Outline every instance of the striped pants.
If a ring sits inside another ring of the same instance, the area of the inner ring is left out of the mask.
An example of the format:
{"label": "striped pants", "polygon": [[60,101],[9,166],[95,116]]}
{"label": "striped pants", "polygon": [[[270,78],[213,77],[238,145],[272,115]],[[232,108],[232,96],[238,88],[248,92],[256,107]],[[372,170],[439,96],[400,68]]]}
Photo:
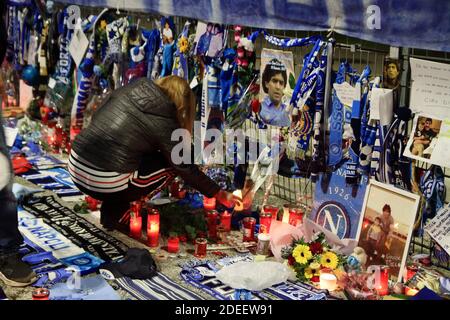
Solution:
{"label": "striped pants", "polygon": [[138,200],[145,196],[153,197],[169,184],[175,176],[175,172],[160,153],[156,153],[143,158],[141,165],[135,172],[129,173],[120,173],[103,170],[77,155],[75,151],[72,150],[69,158],[68,169],[72,179],[76,186],[84,193],[94,198],[102,201],[101,211],[101,222],[106,227],[112,227],[122,218],[129,208],[130,202]]}

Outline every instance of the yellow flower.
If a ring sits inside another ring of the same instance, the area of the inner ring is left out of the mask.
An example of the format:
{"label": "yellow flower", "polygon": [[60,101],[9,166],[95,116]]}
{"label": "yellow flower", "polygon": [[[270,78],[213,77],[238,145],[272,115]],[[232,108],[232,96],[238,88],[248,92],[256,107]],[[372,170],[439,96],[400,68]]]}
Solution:
{"label": "yellow flower", "polygon": [[297,263],[304,264],[305,264],[309,261],[308,260],[312,258],[312,254],[309,248],[309,246],[305,245],[297,245],[292,254],[295,259]]}
{"label": "yellow flower", "polygon": [[178,42],[179,50],[182,53],[184,53],[188,51],[188,45],[189,47],[188,39],[185,37],[181,37]]}
{"label": "yellow flower", "polygon": [[315,276],[320,276],[320,264],[316,262],[312,262],[309,266],[309,267],[305,269],[305,273],[304,273],[306,278],[309,279],[310,279]]}
{"label": "yellow flower", "polygon": [[328,251],[321,256],[320,262],[322,266],[327,268],[336,269],[338,265],[338,258],[336,254],[330,251]]}

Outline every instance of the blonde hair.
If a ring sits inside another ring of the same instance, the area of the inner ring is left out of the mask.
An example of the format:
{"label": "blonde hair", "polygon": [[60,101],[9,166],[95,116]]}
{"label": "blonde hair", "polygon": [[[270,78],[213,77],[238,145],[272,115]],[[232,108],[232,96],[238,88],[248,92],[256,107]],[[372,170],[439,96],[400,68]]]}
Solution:
{"label": "blonde hair", "polygon": [[196,100],[195,96],[186,80],[180,77],[174,75],[170,75],[156,80],[154,82],[169,98],[175,105],[177,110],[177,115],[178,121],[181,127],[187,130],[192,134],[193,122],[194,124],[195,110]]}

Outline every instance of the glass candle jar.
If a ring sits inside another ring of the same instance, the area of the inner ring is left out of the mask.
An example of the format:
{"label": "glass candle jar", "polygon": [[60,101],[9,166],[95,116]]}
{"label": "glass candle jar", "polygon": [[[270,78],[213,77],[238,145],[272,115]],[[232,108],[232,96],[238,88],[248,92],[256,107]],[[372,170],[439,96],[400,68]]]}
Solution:
{"label": "glass candle jar", "polygon": [[261,212],[260,215],[260,233],[264,233],[267,234],[270,232],[270,228],[272,220],[272,213],[268,212]]}
{"label": "glass candle jar", "polygon": [[134,238],[135,239],[140,239],[142,234],[142,217],[134,215],[132,215],[130,219],[130,237]]}
{"label": "glass candle jar", "polygon": [[177,237],[169,237],[168,240],[168,252],[171,253],[177,253],[179,250],[179,238]]}
{"label": "glass candle jar", "polygon": [[258,242],[256,252],[257,255],[262,255],[267,256],[269,255],[270,237],[269,235],[264,233],[260,233],[258,236]]}
{"label": "glass candle jar", "polygon": [[266,213],[271,213],[273,219],[277,220],[277,216],[279,209],[278,207],[270,205],[264,205],[262,211]]}
{"label": "glass candle jar", "polygon": [[203,205],[204,209],[209,211],[210,210],[215,210],[216,206],[216,198],[208,198],[204,196],[203,199]]}
{"label": "glass candle jar", "polygon": [[151,247],[157,247],[159,244],[159,236],[160,222],[160,218],[159,211],[156,209],[149,209],[149,211],[147,221],[147,231],[148,245]]}
{"label": "glass candle jar", "polygon": [[302,224],[303,220],[303,210],[299,208],[290,208],[289,211],[289,224],[290,224],[294,226],[299,226]]}
{"label": "glass candle jar", "polygon": [[246,242],[250,242],[255,241],[254,235],[256,223],[256,219],[251,217],[247,217],[243,219],[243,232],[244,230],[243,241]]}
{"label": "glass candle jar", "polygon": [[207,240],[204,238],[197,238],[195,242],[195,249],[194,256],[198,258],[204,258],[206,257],[207,249]]}
{"label": "glass candle jar", "polygon": [[207,219],[208,233],[208,237],[211,239],[216,239],[217,237],[217,224],[219,215],[217,211],[213,210],[207,212]]}
{"label": "glass candle jar", "polygon": [[221,223],[220,223],[221,225],[224,229],[227,232],[231,231],[231,218],[232,214],[227,211],[224,211],[221,215],[220,217]]}
{"label": "glass candle jar", "polygon": [[48,289],[44,288],[38,288],[34,290],[33,289],[32,296],[32,300],[49,300],[50,291]]}

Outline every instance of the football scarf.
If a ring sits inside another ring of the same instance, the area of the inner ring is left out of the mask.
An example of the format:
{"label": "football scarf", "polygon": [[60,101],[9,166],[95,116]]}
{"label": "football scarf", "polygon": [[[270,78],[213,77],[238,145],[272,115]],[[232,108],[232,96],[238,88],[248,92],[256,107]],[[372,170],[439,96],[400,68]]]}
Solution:
{"label": "football scarf", "polygon": [[442,168],[438,166],[432,165],[429,170],[425,172],[421,179],[420,184],[420,190],[425,198],[426,200],[422,222],[422,226],[424,226],[427,220],[434,217],[439,210],[443,207],[445,203],[446,193],[445,176]]}
{"label": "football scarf", "polygon": [[71,116],[70,137],[72,141],[81,130],[83,128],[84,120],[84,113],[87,107],[93,84],[94,77],[95,53],[96,48],[95,33],[97,23],[103,15],[109,9],[105,9],[96,17],[92,27],[92,33],[89,40],[89,46],[85,57],[80,64],[81,78],[74,99],[71,112]]}
{"label": "football scarf", "polygon": [[37,198],[31,198],[24,201],[23,206],[26,211],[38,218],[42,219],[42,221],[60,233],[61,233],[74,244],[84,249],[89,253],[106,261],[114,261],[122,258],[128,249],[126,245],[99,229],[94,225],[78,215],[68,208],[62,205],[51,196]]}
{"label": "football scarf", "polygon": [[153,67],[154,59],[160,45],[160,34],[159,30],[155,29],[151,31],[143,30],[142,34],[146,42],[145,48],[146,56],[145,60],[147,63],[147,71],[146,76],[148,79],[152,79],[151,78]]}

